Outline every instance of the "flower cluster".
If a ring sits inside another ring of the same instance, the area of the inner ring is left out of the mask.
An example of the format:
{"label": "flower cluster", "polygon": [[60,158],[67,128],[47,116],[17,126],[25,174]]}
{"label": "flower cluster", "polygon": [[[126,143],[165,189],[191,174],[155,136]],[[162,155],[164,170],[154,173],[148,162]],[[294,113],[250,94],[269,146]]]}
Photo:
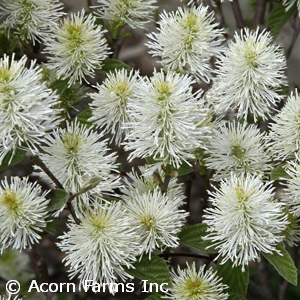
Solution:
{"label": "flower cluster", "polygon": [[217,171],[216,172],[215,179],[230,178],[230,172],[232,172],[238,176],[245,174],[253,174],[251,175],[259,174],[263,175],[265,171],[270,170],[271,166],[268,162],[272,159],[267,156],[265,141],[264,137],[254,125],[248,125],[234,122],[235,123],[219,124],[219,128],[215,131],[215,135],[210,141],[207,152],[208,156],[206,160],[206,166]]}
{"label": "flower cluster", "polygon": [[111,22],[118,28],[119,28],[127,24],[128,25],[133,28],[139,27],[143,28],[146,23],[150,21],[154,12],[156,8],[155,3],[156,5],[157,0],[108,0],[96,0],[100,5],[94,7],[98,8],[97,12],[101,18],[107,19]]}
{"label": "flower cluster", "polygon": [[0,182],[0,221],[1,225],[0,230],[0,255],[3,251],[3,250],[9,247],[20,250],[30,248],[32,244],[37,243],[41,238],[40,234],[46,226],[47,222],[47,208],[49,201],[45,197],[48,192],[42,192],[41,187],[35,183],[29,182],[28,178],[11,177],[9,182],[7,178]]}
{"label": "flower cluster", "polygon": [[161,21],[159,21],[159,32],[146,35],[152,40],[147,44],[150,49],[149,53],[155,56],[161,57],[160,62],[165,69],[171,70],[185,74],[192,74],[196,79],[208,82],[212,79],[210,60],[213,56],[219,55],[222,49],[221,45],[223,41],[223,35],[224,33],[222,29],[217,29],[214,20],[213,12],[208,13],[208,8],[201,5],[199,7],[181,8],[174,12],[168,13],[165,12],[160,15]]}
{"label": "flower cluster", "polygon": [[239,177],[232,175],[230,179],[222,180],[220,188],[214,192],[210,193],[210,200],[214,207],[206,209],[205,219],[205,223],[209,225],[209,234],[205,238],[212,242],[212,246],[218,250],[218,257],[221,257],[223,263],[230,259],[233,263],[233,266],[241,265],[243,269],[247,265],[252,261],[259,259],[259,252],[270,253],[277,251],[275,246],[283,240],[283,232],[288,224],[287,217],[283,211],[283,204],[274,200],[273,188],[268,183],[264,184],[259,177],[248,175]]}
{"label": "flower cluster", "polygon": [[17,148],[28,150],[33,154],[38,153],[37,145],[41,143],[46,132],[56,127],[59,123],[58,115],[60,111],[54,107],[58,105],[58,96],[41,81],[41,69],[35,66],[35,62],[31,61],[29,69],[25,67],[27,60],[26,55],[17,61],[14,55],[11,57],[4,55],[4,58],[0,58],[0,152],[0,165],[7,153],[12,150],[13,154]]}
{"label": "flower cluster", "polygon": [[93,117],[88,120],[95,123],[94,124],[100,128],[105,132],[110,132],[113,138],[119,146],[123,138],[128,132],[123,126],[133,120],[128,109],[130,99],[134,96],[138,79],[138,73],[132,71],[128,74],[124,68],[114,73],[109,73],[106,80],[101,85],[97,84],[98,93],[92,93],[88,95],[94,100],[90,105],[92,111]]}
{"label": "flower cluster", "polygon": [[270,125],[269,144],[272,153],[274,158],[278,160],[287,158],[291,159],[295,159],[295,155],[299,154],[300,146],[300,97],[297,91],[289,96],[285,105],[283,108],[273,119],[274,122]]}
{"label": "flower cluster", "polygon": [[216,300],[224,300],[228,299],[228,294],[223,291],[229,287],[226,285],[221,283],[221,279],[217,276],[215,271],[211,268],[205,271],[206,265],[202,265],[197,272],[195,264],[194,262],[191,267],[187,264],[187,269],[182,269],[178,266],[177,270],[172,269],[171,273],[173,285],[171,291],[167,297],[163,297],[164,299],[183,300],[213,299]]}
{"label": "flower cluster", "polygon": [[184,162],[194,158],[193,150],[203,146],[211,129],[206,124],[208,116],[208,111],[205,107],[199,93],[193,94],[191,84],[194,82],[191,77],[171,72],[166,73],[155,71],[151,79],[145,78],[137,83],[136,92],[133,99],[129,104],[129,108],[133,116],[133,121],[127,123],[126,127],[130,130],[126,137],[125,149],[128,151],[133,150],[129,156],[130,160],[137,157],[153,157],[157,162],[154,167],[170,165],[177,168]]}
{"label": "flower cluster", "polygon": [[[114,153],[108,153],[109,150],[102,135],[85,126],[81,126],[77,121],[71,123],[67,122],[65,129],[60,128],[45,137],[45,145],[42,147],[43,153],[40,154],[40,158],[45,165],[60,182],[67,192],[77,193],[93,178],[97,177],[101,180],[94,189],[90,190],[88,194],[93,193],[100,195],[107,194],[113,194],[113,189],[118,186],[118,177],[112,173],[117,171],[117,166],[115,165],[116,157]],[[87,195],[81,195],[80,199],[88,201]],[[41,176],[46,179],[45,173],[40,172]]]}
{"label": "flower cluster", "polygon": [[59,24],[55,24],[52,28],[52,33],[44,37],[45,51],[49,56],[49,60],[48,67],[57,71],[57,75],[66,78],[70,77],[69,81],[69,85],[79,80],[80,82],[88,76],[94,75],[94,71],[101,68],[103,60],[107,57],[110,52],[106,41],[104,37],[104,31],[100,25],[96,25],[96,18],[90,14],[86,15],[84,9],[79,13],[75,14],[71,14],[70,18],[66,18]]}
{"label": "flower cluster", "polygon": [[237,111],[237,117],[246,119],[252,113],[255,122],[259,117],[266,120],[275,109],[275,105],[284,97],[280,93],[282,88],[286,83],[286,78],[284,74],[286,63],[283,51],[280,47],[273,44],[271,34],[266,31],[262,31],[258,28],[255,32],[246,29],[239,34],[237,32],[234,37],[236,41],[230,41],[227,49],[217,62],[218,68],[216,77],[208,98],[216,107],[218,113],[223,114],[229,109]]}
{"label": "flower cluster", "polygon": [[36,41],[40,41],[42,37],[49,33],[52,26],[56,24],[56,22],[64,13],[62,12],[63,6],[58,0],[0,0],[0,15],[7,16],[4,22],[5,26],[7,26],[9,35],[15,33],[19,35],[22,40],[35,42]]}

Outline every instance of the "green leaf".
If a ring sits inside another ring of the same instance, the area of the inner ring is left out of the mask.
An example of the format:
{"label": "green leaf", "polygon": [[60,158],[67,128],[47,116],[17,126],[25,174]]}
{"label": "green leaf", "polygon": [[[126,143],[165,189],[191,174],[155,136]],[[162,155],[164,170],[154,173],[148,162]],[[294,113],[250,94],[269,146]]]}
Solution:
{"label": "green leaf", "polygon": [[181,176],[189,174],[195,171],[194,170],[190,165],[189,165],[185,162],[183,162],[179,169],[176,170],[178,174],[178,176]]}
{"label": "green leaf", "polygon": [[130,72],[130,68],[128,65],[121,61],[116,59],[107,59],[103,61],[102,62],[102,68],[97,70],[96,71],[100,73],[106,74],[110,72],[115,72],[119,70],[124,69]]}
{"label": "green leaf", "polygon": [[[231,267],[233,266],[233,261],[232,263],[229,259],[226,263],[222,264],[220,263],[222,259],[220,258],[216,268],[217,272],[218,275],[223,278],[222,283],[226,284],[230,287],[225,291],[229,293],[236,296],[237,295],[245,297],[247,291],[249,279],[249,267],[247,266],[243,267],[245,268],[244,273],[242,270],[242,266]],[[240,298],[231,298],[234,299],[238,299]],[[245,299],[246,298],[242,298],[240,299]]]}
{"label": "green leaf", "polygon": [[247,300],[247,298],[243,295],[242,295],[235,293],[231,293],[229,296],[228,300]]}
{"label": "green leaf", "polygon": [[297,5],[295,1],[295,4],[287,11],[285,11],[285,6],[281,3],[280,3],[274,7],[270,13],[268,18],[267,25],[271,30],[271,34],[276,38],[280,31],[290,18],[294,15],[297,10]]}
{"label": "green leaf", "polygon": [[2,163],[0,166],[0,171],[2,171],[21,162],[24,159],[26,152],[25,150],[17,149],[16,149],[13,154],[13,150],[9,151],[5,156],[2,161]]}
{"label": "green leaf", "polygon": [[133,264],[134,268],[129,268],[131,269],[124,268],[127,273],[140,279],[144,281],[142,284],[146,284],[145,283],[147,279],[147,283],[156,283],[160,285],[164,283],[169,284],[162,286],[165,290],[172,284],[168,267],[165,261],[156,255],[152,254],[150,260],[148,255],[144,255],[140,260]]}
{"label": "green leaf", "polygon": [[49,234],[56,235],[58,230],[57,224],[56,224],[54,220],[51,220],[51,221],[47,223],[46,227],[44,229],[45,232]]}
{"label": "green leaf", "polygon": [[193,248],[199,251],[206,253],[212,254],[217,253],[217,249],[216,251],[213,247],[211,247],[207,249],[207,247],[212,245],[210,241],[203,240],[203,237],[207,235],[208,234],[206,231],[208,227],[208,225],[201,223],[202,224],[198,224],[190,226],[184,227],[180,233],[178,235],[180,244],[182,244]]}
{"label": "green leaf", "polygon": [[270,176],[271,180],[277,180],[283,178],[290,178],[290,177],[287,173],[285,169],[286,164],[280,164],[280,165],[276,167],[276,168],[272,170]]}
{"label": "green leaf", "polygon": [[52,195],[51,200],[48,206],[48,211],[53,211],[61,209],[68,201],[69,197],[69,194],[65,191],[61,189],[53,189],[51,192]]}
{"label": "green leaf", "polygon": [[102,180],[100,177],[96,176],[91,179],[90,179],[88,183],[87,183],[81,188],[79,194],[84,193],[96,187]]}
{"label": "green leaf", "polygon": [[92,116],[92,111],[91,109],[87,109],[81,112],[77,115],[76,119],[81,125],[85,125],[85,126],[89,127],[93,126],[93,123],[87,120],[89,120],[93,115]]}
{"label": "green leaf", "polygon": [[297,270],[293,260],[288,252],[285,248],[285,247],[279,244],[275,248],[280,251],[281,255],[276,252],[270,253],[262,253],[262,254],[284,279],[296,286],[297,284],[297,277],[298,279]]}

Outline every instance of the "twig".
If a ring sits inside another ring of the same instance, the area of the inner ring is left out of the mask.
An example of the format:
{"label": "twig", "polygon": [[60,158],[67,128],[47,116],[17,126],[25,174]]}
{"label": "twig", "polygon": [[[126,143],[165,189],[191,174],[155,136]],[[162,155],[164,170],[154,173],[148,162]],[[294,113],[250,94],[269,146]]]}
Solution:
{"label": "twig", "polygon": [[[53,181],[57,188],[64,190],[65,190],[63,186],[60,182],[53,174],[38,156],[31,156],[31,158],[30,159],[45,172],[48,177]],[[69,199],[69,201],[67,204],[67,206],[74,220],[78,225],[80,224],[80,220],[77,217],[74,208],[72,204]],[[70,194],[70,199],[72,199],[74,198],[71,192]]]}
{"label": "twig", "polygon": [[[191,196],[191,192],[194,176],[195,178],[195,174],[193,171],[193,173],[188,175],[185,185],[185,189],[186,203],[184,205],[184,210],[188,212],[190,212],[190,206]],[[192,223],[192,219],[190,214],[189,217],[187,219],[187,223],[190,224]]]}
{"label": "twig", "polygon": [[189,253],[161,253],[163,254],[159,254],[158,256],[163,257],[192,257],[202,259],[211,259],[211,257],[207,255],[207,256],[205,255]]}
{"label": "twig", "polygon": [[288,281],[284,281],[279,285],[278,294],[278,299],[280,300],[284,300],[286,299],[286,295],[289,284],[289,282]]}
{"label": "twig", "polygon": [[238,28],[242,28],[244,27],[244,23],[242,14],[238,0],[233,0],[231,3],[232,8],[236,22]]}
{"label": "twig", "polygon": [[218,28],[223,28],[225,23],[225,20],[224,15],[222,10],[222,6],[220,0],[216,0],[218,1],[215,1],[216,5],[218,9],[219,10],[215,13],[215,17],[217,21],[219,24]]}
{"label": "twig", "polygon": [[166,194],[168,187],[171,177],[170,175],[166,174],[165,177],[163,184],[161,188],[162,193],[165,194]]}
{"label": "twig", "polygon": [[92,5],[91,0],[87,0],[87,5],[89,9]]}
{"label": "twig", "polygon": [[[35,245],[33,245],[32,249],[29,254],[30,259],[35,270],[39,278],[40,284],[43,283],[49,283],[50,281],[48,271],[47,263],[35,249]],[[46,298],[50,300],[52,298],[53,294],[48,292],[46,293],[45,294]]]}
{"label": "twig", "polygon": [[255,27],[263,23],[266,7],[266,0],[257,0],[256,5],[255,15],[254,19],[254,23]]}
{"label": "twig", "polygon": [[248,293],[249,293],[261,300],[274,300],[274,298],[272,298],[272,296],[267,295],[263,289],[251,280],[249,280],[248,289]]}
{"label": "twig", "polygon": [[272,292],[270,276],[268,269],[269,265],[266,259],[262,256],[261,259],[260,263],[258,264],[259,274],[259,278],[260,284],[262,288],[268,296],[270,299],[274,299]]}
{"label": "twig", "polygon": [[56,186],[58,188],[64,190],[64,188],[62,184],[60,182],[53,174],[44,163],[38,156],[31,156],[30,158],[33,162],[35,164],[40,167],[53,182]]}
{"label": "twig", "polygon": [[291,41],[290,45],[286,53],[286,59],[288,60],[291,54],[293,48],[300,32],[300,28],[299,23],[294,30],[294,31]]}

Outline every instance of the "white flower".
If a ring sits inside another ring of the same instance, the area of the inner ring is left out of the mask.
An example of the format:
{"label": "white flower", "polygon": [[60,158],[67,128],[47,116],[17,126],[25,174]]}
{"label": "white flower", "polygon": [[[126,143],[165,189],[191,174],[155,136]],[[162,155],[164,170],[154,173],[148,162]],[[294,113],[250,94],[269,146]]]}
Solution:
{"label": "white flower", "polygon": [[108,57],[109,51],[106,40],[103,34],[106,30],[102,30],[101,26],[95,24],[96,19],[92,14],[86,15],[83,9],[80,13],[71,13],[70,18],[65,18],[60,25],[56,25],[52,27],[53,33],[44,37],[45,45],[45,53],[49,54],[49,60],[48,67],[56,70],[58,76],[62,76],[64,78],[71,77],[69,81],[69,85],[78,80],[81,82],[87,76],[93,76],[95,69],[101,68],[101,62]]}
{"label": "white flower", "polygon": [[101,85],[97,84],[98,93],[92,93],[88,95],[94,100],[90,105],[93,115],[94,116],[88,120],[94,123],[102,129],[105,133],[109,132],[112,134],[112,138],[116,141],[117,145],[120,145],[124,135],[129,131],[121,127],[126,123],[132,120],[131,116],[128,110],[128,103],[136,88],[137,79],[138,73],[132,70],[129,74],[125,68],[114,73],[109,73],[105,81]]}
{"label": "white flower", "polygon": [[238,176],[244,174],[263,175],[265,171],[269,171],[271,167],[268,163],[270,159],[265,151],[266,148],[263,134],[261,134],[259,129],[254,125],[247,126],[247,123],[229,122],[220,124],[218,130],[215,130],[215,134],[208,145],[206,163],[207,167],[216,170],[215,178],[219,180],[222,178],[229,178],[231,171]]}
{"label": "white flower", "polygon": [[260,32],[259,27],[255,32],[248,29],[244,29],[240,36],[237,32],[234,37],[236,41],[231,41],[228,46],[228,50],[224,51],[224,54],[217,63],[219,67],[213,86],[209,93],[210,100],[216,105],[216,109],[220,114],[225,114],[228,109],[237,110],[237,117],[247,118],[249,113],[253,115],[255,122],[259,116],[263,119],[267,119],[270,113],[275,110],[275,106],[283,97],[279,93],[286,80],[284,73],[286,66],[285,56],[283,51],[279,46],[273,45],[273,39],[269,32],[265,31]]}
{"label": "white flower", "polygon": [[239,177],[233,176],[228,180],[221,181],[221,186],[216,192],[210,193],[210,200],[214,207],[206,209],[205,221],[209,226],[209,234],[204,238],[210,240],[219,253],[218,257],[222,258],[221,263],[225,263],[228,259],[233,262],[233,266],[242,265],[242,269],[252,261],[259,259],[259,252],[271,253],[278,250],[274,247],[283,240],[283,232],[288,224],[287,217],[283,211],[283,204],[274,200],[273,189],[270,183],[264,184],[259,177],[250,175]]}
{"label": "white flower", "polygon": [[37,153],[36,145],[41,142],[46,131],[50,130],[57,126],[59,122],[58,117],[59,110],[54,108],[58,103],[58,96],[51,90],[46,87],[45,83],[41,83],[41,69],[35,67],[35,63],[32,61],[28,70],[25,66],[27,59],[24,55],[19,61],[15,61],[14,55],[10,58],[5,55],[0,60],[0,153],[0,166],[4,157],[10,150],[14,151],[18,148],[29,150],[34,154]]}
{"label": "white flower", "polygon": [[223,291],[229,287],[226,285],[221,283],[221,278],[217,276],[216,272],[211,267],[206,270],[206,265],[201,266],[197,272],[195,264],[194,262],[191,267],[187,264],[187,269],[180,269],[179,265],[176,272],[173,268],[171,271],[171,275],[173,284],[170,289],[172,293],[168,293],[168,296],[164,296],[163,299],[184,300],[224,300],[228,299],[228,294]]}
{"label": "white flower", "polygon": [[[152,191],[155,191],[163,183],[158,180],[163,180],[164,176],[163,171],[161,170],[155,174],[147,174],[147,167],[139,167],[139,171],[140,175],[134,170],[126,175],[129,176],[124,178],[124,185],[119,189],[123,195],[122,197],[128,201],[132,198],[132,193],[141,194],[147,194]],[[172,202],[172,198],[177,200],[179,206],[183,205],[183,200],[185,199],[184,190],[183,184],[178,183],[177,178],[171,177],[165,194]],[[182,198],[182,202],[178,202],[178,198]]]}
{"label": "white flower", "polygon": [[[76,224],[71,216],[67,225],[70,230],[58,238],[62,240],[57,246],[68,255],[63,260],[66,266],[70,266],[70,279],[77,275],[81,284],[84,285],[86,280],[92,280],[102,285],[104,283],[113,283],[120,279],[123,281],[132,277],[124,271],[124,267],[131,268],[137,254],[137,247],[134,229],[129,218],[124,213],[124,208],[121,202],[106,202],[102,204],[94,203],[94,206],[87,208],[85,212],[79,215],[80,225]],[[114,293],[114,289],[110,292]]]}
{"label": "white flower", "polygon": [[[110,193],[118,186],[118,177],[111,172],[116,172],[117,166],[115,165],[116,157],[114,153],[107,154],[108,150],[105,140],[101,142],[102,134],[97,133],[91,128],[86,128],[75,121],[71,123],[67,122],[65,129],[58,129],[52,134],[46,135],[45,144],[42,148],[44,152],[39,155],[41,159],[47,167],[65,188],[67,192],[76,193],[93,178],[98,177],[101,179],[100,183],[93,189],[90,192],[101,194]],[[41,176],[46,176],[42,171]]]}
{"label": "white flower", "polygon": [[287,7],[286,8],[285,10],[287,11],[291,9],[296,3],[298,11],[299,13],[299,17],[300,15],[300,1],[298,0],[283,0],[283,5]]}
{"label": "white flower", "polygon": [[296,89],[294,94],[292,93],[288,98],[286,103],[280,113],[273,118],[274,122],[270,124],[269,145],[275,160],[279,160],[287,158],[295,159],[295,154],[299,153],[300,147],[300,97]]}
{"label": "white flower", "polygon": [[41,238],[39,234],[46,227],[47,207],[49,200],[44,199],[48,192],[42,192],[40,186],[35,183],[28,182],[28,178],[10,177],[10,183],[6,177],[1,183],[0,192],[0,254],[6,248],[11,247],[20,250],[31,248],[31,244],[38,243]]}
{"label": "white flower", "polygon": [[60,0],[0,0],[0,15],[8,15],[4,22],[4,24],[8,26],[9,33],[15,30],[22,40],[35,42],[36,40],[40,41],[43,36],[49,33],[50,29],[63,14],[62,10],[64,5],[58,1]]}
{"label": "white flower", "polygon": [[145,24],[151,20],[153,13],[157,7],[153,4],[156,4],[157,0],[102,0],[96,0],[100,5],[94,7],[98,8],[97,12],[100,17],[108,20],[113,23],[116,28],[119,28],[127,24],[128,25],[133,28],[139,27],[143,28]]}
{"label": "white flower", "polygon": [[295,216],[299,217],[300,215],[300,160],[298,156],[296,156],[296,160],[294,161],[288,162],[285,169],[290,178],[284,179],[287,180],[287,188],[285,191],[285,195],[284,200],[287,204],[289,208],[289,212]]}
{"label": "white flower", "polygon": [[4,295],[0,295],[0,300],[22,300],[23,298],[17,295],[9,294],[8,296]]}
{"label": "white flower", "polygon": [[207,134],[210,130],[205,124],[207,113],[199,94],[193,94],[191,85],[194,81],[188,76],[169,72],[165,75],[162,71],[157,73],[155,70],[153,77],[140,80],[137,85],[135,96],[129,104],[130,113],[133,115],[134,121],[130,122],[126,125],[130,130],[126,138],[125,150],[133,150],[129,156],[130,160],[137,157],[152,157],[158,162],[154,166],[170,165],[178,169],[184,160],[195,159],[193,152],[196,148],[204,146],[203,141],[207,139]]}
{"label": "white flower", "polygon": [[214,20],[214,16],[213,12],[209,13],[207,7],[200,5],[199,7],[183,8],[179,7],[176,12],[166,13],[165,11],[160,15],[161,21],[158,22],[159,26],[159,32],[146,35],[152,40],[146,44],[150,49],[149,53],[155,56],[161,57],[160,62],[165,69],[183,73],[191,74],[199,80],[208,82],[212,79],[210,60],[213,56],[218,55],[222,49],[221,45],[223,41],[223,30],[217,29]]}
{"label": "white flower", "polygon": [[149,257],[151,257],[151,252],[156,248],[162,249],[166,247],[178,247],[179,244],[177,236],[184,224],[188,213],[178,208],[182,202],[182,198],[175,196],[171,201],[167,195],[163,195],[158,186],[154,191],[150,191],[147,193],[140,194],[136,192],[131,193],[131,197],[125,198],[125,206],[128,212],[128,215],[131,220],[130,223],[135,231],[141,247],[141,255],[144,253],[149,253]]}

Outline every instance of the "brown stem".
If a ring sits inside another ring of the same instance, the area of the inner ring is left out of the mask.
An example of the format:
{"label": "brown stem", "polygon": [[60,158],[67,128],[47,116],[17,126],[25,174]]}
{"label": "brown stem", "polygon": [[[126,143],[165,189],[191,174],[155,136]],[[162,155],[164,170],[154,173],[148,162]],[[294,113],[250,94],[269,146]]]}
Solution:
{"label": "brown stem", "polygon": [[244,22],[242,14],[238,0],[233,0],[231,3],[232,8],[236,22],[238,28],[243,28],[244,26]]}
{"label": "brown stem", "polygon": [[283,281],[279,286],[278,294],[278,298],[279,300],[283,300],[287,299],[286,296],[287,290],[289,286],[289,282],[287,281]]}
{"label": "brown stem", "polygon": [[[191,193],[192,186],[195,175],[194,171],[193,173],[188,175],[185,185],[185,190],[186,202],[183,207],[185,211],[190,212]],[[187,222],[188,224],[192,224],[192,218],[190,214],[188,218],[187,217]]]}
{"label": "brown stem", "polygon": [[249,280],[248,289],[248,293],[249,293],[254,296],[261,300],[273,300],[275,299],[265,293],[265,291],[258,285],[251,280]]}
{"label": "brown stem", "polygon": [[215,17],[217,21],[219,24],[218,28],[223,28],[225,23],[225,20],[223,12],[222,7],[220,0],[216,0],[218,1],[215,1],[217,8],[218,9],[216,13],[215,12]]}
{"label": "brown stem", "polygon": [[[43,283],[50,283],[47,264],[46,262],[38,252],[36,251],[35,246],[34,244],[29,254],[30,259],[39,279],[40,284]],[[46,299],[49,300],[52,298],[53,294],[49,292],[47,292],[46,294],[45,292]]]}
{"label": "brown stem", "polygon": [[291,54],[293,48],[300,32],[300,28],[299,23],[294,29],[293,35],[291,41],[290,45],[286,53],[286,56],[287,60],[288,60]]}
{"label": "brown stem", "polygon": [[60,182],[53,174],[44,163],[38,156],[31,156],[30,158],[33,162],[35,164],[41,168],[52,181],[53,181],[57,188],[64,190],[64,189],[63,185]]}
{"label": "brown stem", "polygon": [[[34,163],[41,168],[52,181],[53,181],[57,188],[64,190],[65,190],[63,186],[60,182],[53,174],[38,156],[32,156],[31,159],[33,162]],[[69,201],[67,204],[69,210],[76,223],[76,224],[80,224],[80,220],[77,217],[74,208],[72,204],[69,199]],[[72,194],[70,194],[70,199],[72,199],[74,198]]]}
{"label": "brown stem", "polygon": [[163,257],[192,257],[202,259],[210,259],[212,258],[208,255],[204,255],[191,253],[162,253],[163,254],[159,254],[158,256]]}
{"label": "brown stem", "polygon": [[166,174],[165,177],[161,190],[162,192],[162,194],[166,194],[168,187],[171,177],[170,175]]}
{"label": "brown stem", "polygon": [[261,24],[263,24],[264,17],[266,8],[267,1],[265,0],[257,0],[256,5],[256,9],[255,13],[254,22],[255,27],[256,27]]}
{"label": "brown stem", "polygon": [[258,263],[259,277],[260,285],[265,292],[267,296],[271,298],[269,299],[274,299],[271,286],[272,286],[271,283],[270,273],[268,269],[269,265],[267,261],[264,257],[261,257],[261,260],[259,264]]}

